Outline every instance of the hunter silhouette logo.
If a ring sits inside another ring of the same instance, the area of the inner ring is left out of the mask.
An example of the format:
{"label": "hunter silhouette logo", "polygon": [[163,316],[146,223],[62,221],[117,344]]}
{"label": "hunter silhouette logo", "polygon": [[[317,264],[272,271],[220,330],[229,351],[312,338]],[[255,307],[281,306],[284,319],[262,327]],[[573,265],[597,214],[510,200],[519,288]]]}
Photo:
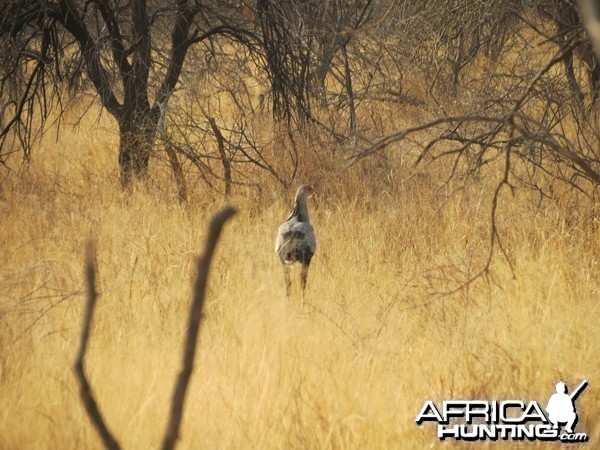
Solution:
{"label": "hunter silhouette logo", "polygon": [[554,430],[559,428],[559,423],[566,423],[566,433],[573,434],[573,429],[578,419],[574,403],[575,400],[588,384],[587,380],[583,380],[582,382],[571,395],[567,395],[567,387],[562,381],[556,384],[556,393],[551,396],[546,409],[548,413],[548,418],[552,422]]}
{"label": "hunter silhouette logo", "polygon": [[[550,398],[545,410],[535,401],[525,402],[518,400],[492,401],[480,400],[451,400],[443,401],[439,409],[433,401],[426,401],[416,419],[418,425],[428,421],[437,423],[437,436],[441,441],[450,438],[467,441],[484,440],[535,440],[573,442],[584,442],[588,440],[587,434],[582,432],[575,433],[574,429],[578,419],[575,401],[588,385],[587,380],[583,380],[569,396],[566,384],[561,381],[556,384],[556,392]],[[565,425],[561,433],[561,424]]]}

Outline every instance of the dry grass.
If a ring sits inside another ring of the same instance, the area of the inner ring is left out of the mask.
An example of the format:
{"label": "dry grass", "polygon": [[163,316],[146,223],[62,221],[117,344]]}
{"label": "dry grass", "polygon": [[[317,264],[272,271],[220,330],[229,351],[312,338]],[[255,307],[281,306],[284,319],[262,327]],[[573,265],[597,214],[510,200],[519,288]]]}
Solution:
{"label": "dry grass", "polygon": [[[593,447],[599,445],[600,386],[600,329],[596,323],[600,310],[600,232],[586,213],[588,204],[565,193],[564,202],[547,202],[538,208],[528,193],[504,194],[499,222],[516,276],[501,257],[494,259],[491,277],[451,296],[438,294],[470,279],[481,266],[488,252],[490,186],[499,178],[492,171],[454,196],[436,188],[439,172],[406,179],[402,160],[391,158],[386,178],[356,169],[340,178],[315,175],[321,195],[311,206],[320,246],[310,271],[306,310],[300,308],[299,295],[287,302],[280,265],[272,249],[276,227],[285,218],[293,192],[270,189],[257,201],[250,192],[239,192],[232,200],[241,213],[227,226],[214,263],[196,367],[186,405],[180,448],[410,448],[441,447],[431,426],[416,427],[415,418],[424,401],[455,398],[534,399],[545,403],[559,377],[572,386],[587,377],[591,385],[578,400],[579,428],[592,435]],[[2,178],[0,250],[0,449],[97,448],[101,445],[79,400],[72,364],[76,352],[84,300],[83,269],[84,241],[91,236],[97,243],[100,297],[86,362],[90,380],[109,425],[126,448],[157,448],[166,425],[169,399],[180,362],[196,254],[201,248],[208,218],[225,200],[196,190],[188,207],[176,206],[172,191],[154,186],[125,195],[117,187],[115,136],[84,123],[79,131],[65,132],[58,143],[46,138],[27,172]],[[307,156],[303,173],[316,169]]]}

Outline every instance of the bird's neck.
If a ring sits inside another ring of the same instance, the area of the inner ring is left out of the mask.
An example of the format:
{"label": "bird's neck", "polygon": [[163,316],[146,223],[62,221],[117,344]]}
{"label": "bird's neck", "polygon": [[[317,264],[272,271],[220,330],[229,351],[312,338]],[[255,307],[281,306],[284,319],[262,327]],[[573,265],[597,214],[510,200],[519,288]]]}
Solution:
{"label": "bird's neck", "polygon": [[288,220],[294,217],[296,217],[299,222],[310,222],[308,213],[307,202],[300,199],[297,199]]}

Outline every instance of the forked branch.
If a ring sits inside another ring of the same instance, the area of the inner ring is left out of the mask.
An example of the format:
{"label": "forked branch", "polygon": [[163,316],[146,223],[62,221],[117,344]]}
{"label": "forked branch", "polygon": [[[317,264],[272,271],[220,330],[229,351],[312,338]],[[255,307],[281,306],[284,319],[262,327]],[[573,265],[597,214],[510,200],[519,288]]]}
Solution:
{"label": "forked branch", "polygon": [[[162,446],[164,450],[173,449],[179,436],[179,432],[186,393],[193,369],[196,350],[210,266],[223,225],[237,212],[233,207],[228,207],[215,214],[210,224],[205,246],[204,254],[198,259],[197,274],[188,324],[188,328],[184,350],[183,365],[174,389],[169,420]],[[80,385],[80,394],[86,410],[104,445],[108,449],[121,449],[120,445],[108,428],[99,409],[84,371],[83,361],[85,356],[95,304],[98,296],[95,277],[96,271],[94,245],[89,241],[86,251],[86,279],[88,287],[88,295],[80,344],[74,368]]]}

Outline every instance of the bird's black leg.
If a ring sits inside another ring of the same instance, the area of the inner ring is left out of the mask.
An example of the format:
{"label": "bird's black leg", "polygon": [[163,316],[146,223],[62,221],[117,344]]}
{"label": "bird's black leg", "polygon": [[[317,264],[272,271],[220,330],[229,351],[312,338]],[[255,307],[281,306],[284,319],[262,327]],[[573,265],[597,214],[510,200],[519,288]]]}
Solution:
{"label": "bird's black leg", "polygon": [[291,293],[291,284],[290,271],[289,267],[285,264],[282,264],[283,269],[284,273],[284,278],[285,280],[287,297],[289,298]]}
{"label": "bird's black leg", "polygon": [[302,264],[301,281],[301,286],[303,294],[306,287],[307,278],[310,261],[308,261]]}

